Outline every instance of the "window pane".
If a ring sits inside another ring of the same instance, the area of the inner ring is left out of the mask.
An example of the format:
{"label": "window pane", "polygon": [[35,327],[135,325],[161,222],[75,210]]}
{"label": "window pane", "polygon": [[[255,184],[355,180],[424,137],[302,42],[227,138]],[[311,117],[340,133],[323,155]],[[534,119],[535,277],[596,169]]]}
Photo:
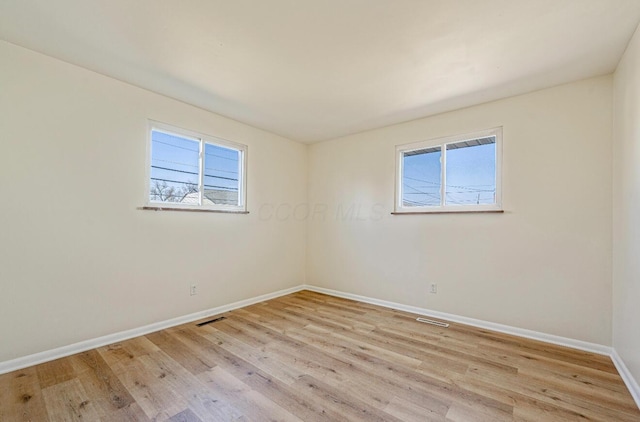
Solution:
{"label": "window pane", "polygon": [[441,206],[441,147],[439,147],[421,149],[403,153],[402,204],[404,207],[427,206]]}
{"label": "window pane", "polygon": [[205,143],[204,176],[204,192],[203,205],[210,205],[214,204],[223,205],[240,205],[239,200],[239,176],[241,160],[240,157],[240,151],[211,144]]}
{"label": "window pane", "polygon": [[199,201],[199,141],[158,131],[152,129],[150,193],[150,200],[154,202],[171,202],[197,205]]}
{"label": "window pane", "polygon": [[446,170],[446,188],[445,205],[495,204],[496,198],[496,151],[495,137],[491,136],[447,145]]}

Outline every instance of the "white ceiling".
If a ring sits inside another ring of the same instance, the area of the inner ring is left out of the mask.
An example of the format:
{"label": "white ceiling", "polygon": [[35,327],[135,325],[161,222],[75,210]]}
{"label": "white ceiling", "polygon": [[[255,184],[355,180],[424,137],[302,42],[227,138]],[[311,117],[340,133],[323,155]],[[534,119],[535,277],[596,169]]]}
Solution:
{"label": "white ceiling", "polygon": [[640,19],[640,0],[54,0],[0,0],[0,38],[8,41],[163,94],[298,141],[309,142],[323,140],[530,91],[613,71]]}

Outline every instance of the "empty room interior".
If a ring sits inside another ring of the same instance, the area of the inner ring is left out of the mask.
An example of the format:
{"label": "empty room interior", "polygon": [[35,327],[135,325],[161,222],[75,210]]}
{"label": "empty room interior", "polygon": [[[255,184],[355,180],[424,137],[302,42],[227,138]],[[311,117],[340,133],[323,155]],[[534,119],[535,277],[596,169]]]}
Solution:
{"label": "empty room interior", "polygon": [[0,11],[0,421],[640,421],[640,0],[180,0],[1,0]]}

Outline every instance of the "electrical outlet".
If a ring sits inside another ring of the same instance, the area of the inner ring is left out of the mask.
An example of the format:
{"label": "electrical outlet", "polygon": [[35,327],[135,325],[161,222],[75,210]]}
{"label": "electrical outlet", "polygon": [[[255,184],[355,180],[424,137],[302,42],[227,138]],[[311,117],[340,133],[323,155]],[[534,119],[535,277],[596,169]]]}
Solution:
{"label": "electrical outlet", "polygon": [[197,288],[195,284],[194,284],[190,286],[190,295],[192,296],[197,294]]}
{"label": "electrical outlet", "polygon": [[431,283],[430,286],[430,293],[435,294],[437,294],[437,284],[435,283]]}

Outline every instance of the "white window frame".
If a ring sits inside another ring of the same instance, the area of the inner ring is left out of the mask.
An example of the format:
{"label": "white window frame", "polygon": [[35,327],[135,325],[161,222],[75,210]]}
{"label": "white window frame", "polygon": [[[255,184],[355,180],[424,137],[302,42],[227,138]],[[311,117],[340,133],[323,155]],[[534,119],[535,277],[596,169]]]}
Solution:
{"label": "white window frame", "polygon": [[[476,132],[439,138],[396,146],[396,176],[394,213],[400,214],[425,213],[483,212],[502,212],[502,126]],[[496,185],[495,204],[479,204],[445,205],[446,179],[446,145],[491,136],[495,137],[496,162],[495,163],[496,175],[495,179]],[[441,201],[439,206],[416,206],[408,207],[403,205],[403,163],[404,153],[421,149],[441,146]]]}
{"label": "white window frame", "polygon": [[[160,122],[149,120],[147,134],[146,175],[145,208],[152,209],[214,211],[247,213],[246,193],[247,169],[247,160],[248,146],[239,143]],[[152,153],[152,131],[158,131],[199,142],[199,180],[198,185],[199,191],[198,204],[188,204],[158,201],[152,201],[150,197]],[[239,205],[220,204],[203,205],[204,187],[204,147],[205,143],[211,144],[239,151],[238,197]]]}

